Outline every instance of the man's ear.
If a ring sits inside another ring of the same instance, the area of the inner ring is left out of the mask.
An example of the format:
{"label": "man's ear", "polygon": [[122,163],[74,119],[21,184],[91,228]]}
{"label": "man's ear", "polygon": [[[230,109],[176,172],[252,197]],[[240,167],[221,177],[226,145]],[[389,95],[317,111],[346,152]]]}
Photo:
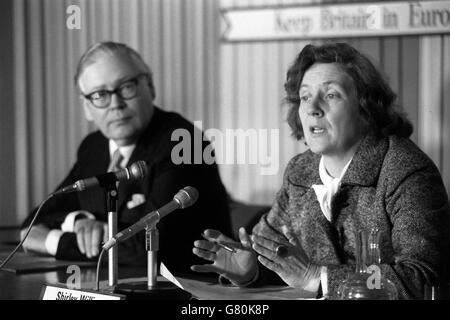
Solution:
{"label": "man's ear", "polygon": [[152,98],[153,101],[156,97],[156,94],[155,89],[152,82],[149,82],[148,84]]}
{"label": "man's ear", "polygon": [[88,101],[85,99],[83,99],[83,107],[85,115],[85,118],[89,121],[94,121],[94,119],[92,115],[91,111],[88,105]]}

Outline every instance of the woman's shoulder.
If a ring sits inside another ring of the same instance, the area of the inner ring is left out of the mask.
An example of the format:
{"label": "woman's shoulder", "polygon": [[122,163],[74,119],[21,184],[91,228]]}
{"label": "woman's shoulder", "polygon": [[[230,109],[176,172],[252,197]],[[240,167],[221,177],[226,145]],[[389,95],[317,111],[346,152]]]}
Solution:
{"label": "woman's shoulder", "polygon": [[307,149],[307,150],[292,157],[288,163],[287,168],[287,170],[292,170],[298,168],[302,168],[306,166],[308,166],[315,162],[319,163],[320,159],[320,155],[314,153],[309,149]]}
{"label": "woman's shoulder", "polygon": [[406,177],[410,177],[414,174],[424,174],[427,176],[440,176],[439,170],[429,156],[424,153],[414,142],[407,138],[403,138],[395,136],[389,136],[388,141],[389,141],[387,153],[386,154],[382,166],[381,176],[387,179],[394,185],[398,182],[403,181]]}
{"label": "woman's shoulder", "polygon": [[285,173],[285,177],[292,183],[298,185],[310,185],[317,180],[319,164],[321,156],[312,152],[312,151],[308,149],[302,153],[297,154],[291,159],[286,167]]}
{"label": "woman's shoulder", "polygon": [[385,164],[396,164],[405,169],[406,170],[413,170],[429,166],[434,167],[436,166],[429,156],[424,153],[413,141],[408,138],[404,138],[396,136],[389,136],[389,144],[385,159]]}

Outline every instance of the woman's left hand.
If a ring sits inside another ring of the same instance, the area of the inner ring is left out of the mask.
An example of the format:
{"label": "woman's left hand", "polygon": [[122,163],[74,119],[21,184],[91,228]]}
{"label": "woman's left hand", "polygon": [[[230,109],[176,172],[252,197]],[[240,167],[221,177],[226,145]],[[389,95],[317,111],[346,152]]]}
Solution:
{"label": "woman's left hand", "polygon": [[263,218],[259,224],[257,232],[252,234],[253,248],[259,255],[258,259],[262,264],[279,275],[285,283],[292,287],[299,288],[310,291],[317,291],[320,281],[320,266],[311,263],[309,258],[303,249],[296,237],[286,227],[282,227],[283,234],[278,233],[270,227]]}

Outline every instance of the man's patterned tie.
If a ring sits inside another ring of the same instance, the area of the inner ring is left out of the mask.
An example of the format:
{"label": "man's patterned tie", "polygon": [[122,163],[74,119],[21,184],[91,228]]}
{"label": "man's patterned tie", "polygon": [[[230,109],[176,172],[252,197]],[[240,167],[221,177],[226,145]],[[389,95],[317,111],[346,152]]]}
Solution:
{"label": "man's patterned tie", "polygon": [[113,172],[122,169],[121,163],[123,159],[123,157],[119,150],[117,148],[112,157],[112,159],[109,165],[107,172]]}

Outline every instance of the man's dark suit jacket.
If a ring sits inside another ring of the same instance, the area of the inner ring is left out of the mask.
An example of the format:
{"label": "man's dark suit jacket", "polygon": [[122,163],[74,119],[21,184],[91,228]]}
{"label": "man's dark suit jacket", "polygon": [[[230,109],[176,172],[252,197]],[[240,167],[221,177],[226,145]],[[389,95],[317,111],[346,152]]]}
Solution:
{"label": "man's dark suit jacket", "polygon": [[[216,164],[185,164],[175,165],[171,159],[172,148],[180,142],[171,140],[172,131],[183,128],[190,132],[192,145],[191,154],[192,163],[194,159],[194,130],[198,130],[188,121],[176,113],[163,111],[155,106],[155,112],[146,131],[142,134],[129,160],[128,165],[139,160],[146,161],[149,172],[144,180],[119,182],[118,217],[118,230],[126,228],[147,214],[169,202],[180,189],[186,186],[194,186],[199,192],[199,199],[192,207],[176,211],[163,218],[157,225],[160,237],[158,257],[172,270],[182,272],[189,272],[189,266],[195,263],[205,263],[192,253],[193,241],[201,238],[200,234],[206,228],[214,228],[230,234],[230,226],[227,194],[220,178]],[[98,186],[85,191],[54,197],[43,208],[35,224],[43,223],[52,229],[59,229],[67,214],[76,210],[86,210],[94,214],[97,220],[107,221],[106,191]],[[71,171],[58,188],[69,185],[78,180],[104,173],[106,172],[110,160],[108,140],[98,131],[87,136],[78,149],[77,160]],[[146,265],[145,234],[143,231],[119,245],[119,264]],[[64,233],[59,244],[56,257],[60,259],[85,259],[77,248],[75,233]],[[144,194],[146,202],[132,209],[127,208],[127,202],[131,200],[132,194]],[[25,221],[23,227],[28,226],[36,208]],[[203,150],[209,143],[203,142]]]}

